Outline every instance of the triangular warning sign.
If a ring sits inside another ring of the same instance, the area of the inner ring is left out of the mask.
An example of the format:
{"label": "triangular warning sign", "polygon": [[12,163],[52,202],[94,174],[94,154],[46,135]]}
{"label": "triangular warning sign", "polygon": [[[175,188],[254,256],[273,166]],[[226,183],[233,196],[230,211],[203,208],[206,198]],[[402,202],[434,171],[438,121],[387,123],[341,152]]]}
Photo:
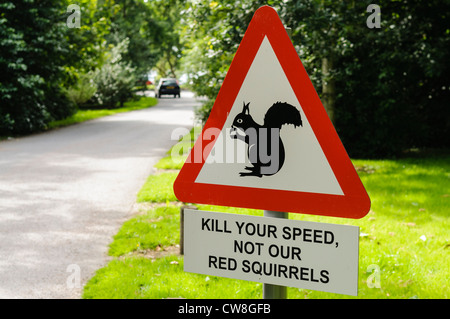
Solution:
{"label": "triangular warning sign", "polygon": [[204,128],[174,183],[175,194],[180,201],[218,205],[351,218],[362,218],[369,212],[370,200],[281,22],[275,10],[266,6],[257,10],[236,53]]}

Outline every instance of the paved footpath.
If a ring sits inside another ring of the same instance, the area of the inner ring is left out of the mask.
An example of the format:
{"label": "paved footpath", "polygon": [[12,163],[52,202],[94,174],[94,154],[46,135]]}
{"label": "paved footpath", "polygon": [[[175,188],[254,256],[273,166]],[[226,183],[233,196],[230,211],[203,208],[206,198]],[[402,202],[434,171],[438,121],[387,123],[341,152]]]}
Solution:
{"label": "paved footpath", "polygon": [[180,127],[191,128],[194,123],[193,109],[198,103],[190,92],[185,92],[180,99],[166,98],[160,99],[159,104],[153,108],[115,115],[36,135],[0,142],[0,298],[80,298],[83,285],[91,278],[95,271],[105,265],[109,259],[107,255],[108,245],[124,221],[129,218],[137,193],[147,178],[154,170],[153,166],[175,142],[170,139],[173,129]]}

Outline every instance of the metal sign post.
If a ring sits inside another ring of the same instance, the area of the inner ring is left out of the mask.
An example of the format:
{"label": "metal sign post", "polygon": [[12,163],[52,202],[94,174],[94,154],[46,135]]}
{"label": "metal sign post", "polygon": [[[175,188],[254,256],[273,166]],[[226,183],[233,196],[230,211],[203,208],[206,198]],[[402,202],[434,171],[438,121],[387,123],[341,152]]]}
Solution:
{"label": "metal sign post", "polygon": [[[263,286],[263,299],[287,299],[287,287],[283,286],[276,285],[264,283]],[[268,210],[264,210],[264,217],[278,218],[287,219],[289,218],[288,213],[282,212],[272,211]]]}
{"label": "metal sign post", "polygon": [[[276,285],[264,283],[263,286],[263,299],[287,299],[287,287],[283,286]],[[268,210],[264,210],[264,217],[278,218],[287,219],[289,218],[288,213]],[[292,41],[291,35],[292,37],[292,29],[288,27],[285,27],[287,34]]]}
{"label": "metal sign post", "polygon": [[[263,299],[287,299],[287,287],[283,286],[264,283],[263,286]],[[264,217],[278,218],[287,219],[289,218],[288,213],[284,212],[272,211],[268,210],[264,210]],[[287,34],[292,41],[291,35],[292,37],[292,29],[288,27],[285,27]]]}

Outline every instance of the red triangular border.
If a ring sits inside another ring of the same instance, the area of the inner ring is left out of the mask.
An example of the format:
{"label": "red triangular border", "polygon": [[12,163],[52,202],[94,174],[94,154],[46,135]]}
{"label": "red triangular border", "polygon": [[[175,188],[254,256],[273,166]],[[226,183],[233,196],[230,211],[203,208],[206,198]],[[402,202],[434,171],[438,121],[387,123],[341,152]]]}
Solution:
{"label": "red triangular border", "polygon": [[[367,214],[370,208],[370,199],[318,96],[278,15],[272,7],[264,6],[256,11],[241,42],[217,97],[209,117],[185,164],[182,168],[174,184],[174,191],[177,198],[184,202],[259,209],[349,218],[362,218]],[[265,36],[267,37],[304,112],[340,185],[344,195],[336,195],[280,190],[197,183],[195,181],[203,166],[212,146],[210,140],[205,141],[201,140],[204,132],[210,128],[217,128],[222,129],[249,69]],[[196,154],[203,154],[202,158],[194,158]],[[203,150],[207,145],[210,150]]]}

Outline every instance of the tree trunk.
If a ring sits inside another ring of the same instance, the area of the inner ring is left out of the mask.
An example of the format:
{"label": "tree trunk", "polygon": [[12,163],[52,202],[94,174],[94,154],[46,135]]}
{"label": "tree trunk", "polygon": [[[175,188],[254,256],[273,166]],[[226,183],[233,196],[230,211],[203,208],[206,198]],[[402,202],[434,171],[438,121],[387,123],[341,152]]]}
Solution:
{"label": "tree trunk", "polygon": [[327,58],[323,58],[322,61],[322,101],[325,108],[329,117],[334,125],[334,119],[335,99],[336,95],[335,94],[335,83],[334,79],[330,76],[330,72],[333,68],[333,64],[332,59]]}

